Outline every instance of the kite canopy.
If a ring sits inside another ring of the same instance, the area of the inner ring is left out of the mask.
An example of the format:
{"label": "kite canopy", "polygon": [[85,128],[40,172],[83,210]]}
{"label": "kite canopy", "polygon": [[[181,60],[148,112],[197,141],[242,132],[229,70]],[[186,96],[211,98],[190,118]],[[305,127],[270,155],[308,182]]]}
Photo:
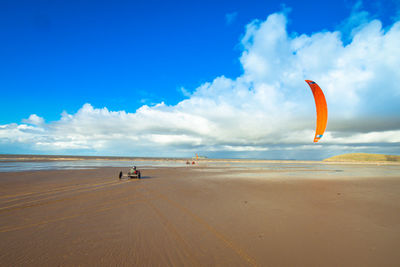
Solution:
{"label": "kite canopy", "polygon": [[316,124],[316,130],[314,140],[315,143],[319,141],[322,137],[326,128],[328,115],[326,99],[320,87],[313,81],[309,80],[304,80],[307,82],[311,89],[313,94],[316,106],[317,119]]}

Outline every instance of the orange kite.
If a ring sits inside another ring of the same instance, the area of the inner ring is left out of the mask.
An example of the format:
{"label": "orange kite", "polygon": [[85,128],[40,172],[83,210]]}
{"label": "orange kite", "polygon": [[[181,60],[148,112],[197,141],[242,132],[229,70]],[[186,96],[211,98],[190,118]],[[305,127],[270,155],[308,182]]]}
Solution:
{"label": "orange kite", "polygon": [[307,82],[311,89],[313,94],[316,106],[317,119],[316,126],[316,130],[314,140],[315,143],[319,141],[322,137],[326,128],[328,115],[327,105],[325,97],[320,87],[313,81],[309,80],[304,80]]}

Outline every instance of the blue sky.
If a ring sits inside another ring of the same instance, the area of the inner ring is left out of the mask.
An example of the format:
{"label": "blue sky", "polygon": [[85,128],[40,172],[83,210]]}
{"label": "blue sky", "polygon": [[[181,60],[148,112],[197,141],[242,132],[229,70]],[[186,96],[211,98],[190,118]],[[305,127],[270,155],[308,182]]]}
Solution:
{"label": "blue sky", "polygon": [[[333,103],[331,140],[328,133],[326,152],[311,156],[318,147],[308,147],[308,143],[293,136],[274,142],[275,138],[263,139],[261,130],[255,130],[254,136],[229,134],[241,132],[235,126],[235,118],[250,123],[245,127],[255,127],[258,122],[285,131],[312,131],[315,116],[309,92],[299,96],[309,108],[300,107],[294,112],[292,103],[299,92],[300,83],[285,83],[285,78],[273,76],[274,72],[257,63],[260,59],[277,63],[278,76],[298,63],[286,58],[281,49],[264,49],[273,46],[279,33],[276,29],[284,29],[285,42],[280,45],[302,50],[305,41],[309,45],[315,44],[320,58],[336,53],[342,57],[357,45],[362,46],[356,37],[369,39],[368,31],[378,27],[377,33],[395,53],[400,53],[386,36],[399,19],[399,1],[341,1],[204,1],[0,1],[0,123],[3,127],[0,136],[0,153],[85,154],[155,156],[186,156],[197,151],[217,157],[236,157],[241,156],[271,158],[320,158],[340,152],[366,152],[399,153],[398,132],[399,128],[399,92],[396,85],[399,78],[395,63],[387,65],[383,55],[374,61],[362,56],[356,60],[366,61],[356,66],[343,65],[343,69],[366,69],[352,92],[344,92],[333,85],[331,81],[338,71],[317,64],[314,68],[303,68],[297,78],[320,79]],[[270,115],[252,123],[245,115],[253,111],[244,105],[237,110],[231,108],[237,104],[223,99],[235,99],[234,95],[243,87],[248,91],[239,94],[251,106],[259,106],[246,94],[254,90],[268,95],[261,110]],[[350,131],[353,135],[362,134],[392,136],[390,145],[378,138],[352,143],[341,141]],[[140,132],[131,131],[119,134],[115,129],[124,123],[148,125]],[[275,119],[275,114],[282,113],[282,121],[304,121],[304,125],[293,128],[281,126]],[[364,83],[382,84],[383,79],[388,93],[376,95]],[[215,108],[233,115],[219,118],[203,115]],[[280,98],[288,107],[279,112],[274,109]],[[356,131],[345,128],[355,120],[362,122]],[[319,45],[325,48],[340,41],[341,45],[332,50],[319,48],[318,43],[327,41]],[[230,133],[221,131],[217,137],[209,132],[228,128]],[[277,134],[268,127],[263,129],[266,136]],[[364,126],[371,123],[367,118],[368,114],[375,117],[372,127]],[[272,93],[268,86],[272,86],[281,96]],[[160,123],[151,125],[147,122],[159,119]],[[213,105],[203,105],[213,97]],[[344,101],[336,100],[335,96],[346,97]],[[182,121],[184,126],[169,122]],[[101,135],[116,137],[110,140]],[[280,62],[291,61],[290,66]],[[385,73],[393,74],[387,80]],[[310,111],[310,124],[306,119]],[[226,92],[226,85],[233,91]],[[329,75],[321,75],[324,69]],[[108,120],[109,124],[98,126]]]}

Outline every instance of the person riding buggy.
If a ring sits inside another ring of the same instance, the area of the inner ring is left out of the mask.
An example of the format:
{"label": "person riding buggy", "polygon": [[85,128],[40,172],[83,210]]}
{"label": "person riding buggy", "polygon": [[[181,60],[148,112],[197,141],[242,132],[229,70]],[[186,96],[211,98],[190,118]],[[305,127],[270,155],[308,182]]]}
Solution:
{"label": "person riding buggy", "polygon": [[[141,174],[139,170],[137,170],[136,166],[133,166],[129,171],[126,176],[129,178],[134,178],[141,179]],[[124,175],[122,171],[119,174],[119,179],[123,179],[122,178]]]}

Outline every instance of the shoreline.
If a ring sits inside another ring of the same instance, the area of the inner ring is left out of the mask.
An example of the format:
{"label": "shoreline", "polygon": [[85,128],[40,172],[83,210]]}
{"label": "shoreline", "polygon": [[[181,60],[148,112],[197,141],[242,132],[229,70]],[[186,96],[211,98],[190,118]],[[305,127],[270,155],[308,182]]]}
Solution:
{"label": "shoreline", "polygon": [[266,163],[289,164],[348,164],[352,165],[356,164],[365,165],[400,165],[400,162],[388,161],[347,161],[337,160],[339,161],[325,160],[316,161],[310,160],[277,160],[255,159],[202,159],[196,160],[192,158],[166,158],[144,157],[125,157],[91,156],[69,156],[47,155],[18,155],[0,154],[0,162],[41,162],[64,161],[90,161],[88,160],[97,161],[144,161],[167,162],[180,162],[193,161],[201,163]]}

